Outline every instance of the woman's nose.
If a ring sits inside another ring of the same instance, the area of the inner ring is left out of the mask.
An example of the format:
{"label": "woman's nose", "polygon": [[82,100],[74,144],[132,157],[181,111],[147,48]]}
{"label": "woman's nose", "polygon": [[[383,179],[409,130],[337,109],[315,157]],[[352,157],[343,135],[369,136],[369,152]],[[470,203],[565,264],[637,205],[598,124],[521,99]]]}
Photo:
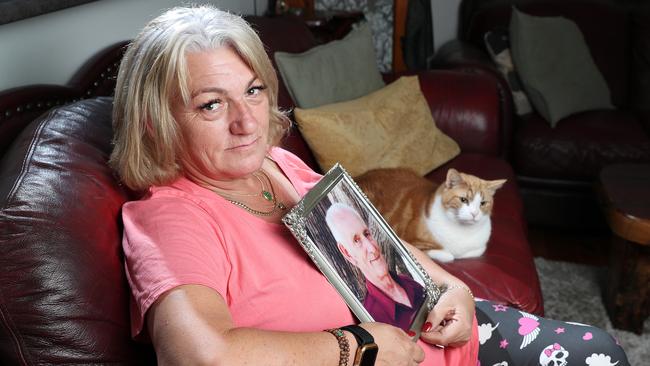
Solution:
{"label": "woman's nose", "polygon": [[252,113],[251,108],[244,100],[231,100],[229,107],[229,120],[231,133],[236,134],[248,134],[254,132],[257,126],[257,122]]}

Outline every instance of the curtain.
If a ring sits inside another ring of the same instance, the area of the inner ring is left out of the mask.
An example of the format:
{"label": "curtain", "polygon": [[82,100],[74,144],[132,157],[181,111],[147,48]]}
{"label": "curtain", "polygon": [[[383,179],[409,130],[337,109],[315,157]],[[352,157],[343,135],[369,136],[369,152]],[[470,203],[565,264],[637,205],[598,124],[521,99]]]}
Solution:
{"label": "curtain", "polygon": [[392,68],[393,26],[393,0],[315,0],[315,6],[316,10],[325,11],[331,10],[348,11],[362,11],[368,21],[373,33],[373,40],[377,56],[377,63],[381,72],[390,72]]}
{"label": "curtain", "polygon": [[408,70],[424,70],[428,69],[429,63],[433,56],[434,51],[431,8],[431,0],[409,0],[408,5],[406,22],[405,35],[402,41],[403,57]]}

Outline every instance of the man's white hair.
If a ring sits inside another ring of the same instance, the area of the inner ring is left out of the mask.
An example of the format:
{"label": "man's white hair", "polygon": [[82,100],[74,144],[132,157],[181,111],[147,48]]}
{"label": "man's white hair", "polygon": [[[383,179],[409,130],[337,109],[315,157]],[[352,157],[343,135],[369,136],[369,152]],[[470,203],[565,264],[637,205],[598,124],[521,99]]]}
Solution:
{"label": "man's white hair", "polygon": [[354,209],[348,205],[340,202],[334,202],[327,210],[325,219],[329,228],[337,242],[346,245],[348,244],[340,231],[339,225],[337,225],[336,221],[340,215],[347,213],[351,214],[357,217],[361,222],[365,224],[364,220],[358,212]]}

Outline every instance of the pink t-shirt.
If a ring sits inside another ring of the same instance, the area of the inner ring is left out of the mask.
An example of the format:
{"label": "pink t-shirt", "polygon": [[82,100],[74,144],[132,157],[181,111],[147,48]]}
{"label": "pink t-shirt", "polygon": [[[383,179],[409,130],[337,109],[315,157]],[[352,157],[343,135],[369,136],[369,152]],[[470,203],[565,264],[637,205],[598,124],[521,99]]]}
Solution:
{"label": "pink t-shirt", "polygon": [[[123,244],[127,277],[132,290],[131,315],[133,336],[139,335],[143,328],[145,312],[160,295],[180,285],[193,284],[206,286],[221,294],[229,307],[235,326],[288,331],[316,331],[356,323],[355,318],[342,298],[312,262],[284,225],[267,222],[233,205],[215,193],[196,184],[185,178],[181,178],[169,186],[151,187],[148,195],[141,200],[126,203],[123,208],[124,233]],[[279,148],[273,148],[270,154],[293,185],[299,195],[303,196],[321,177],[294,155]],[[472,340],[464,347],[442,350],[421,343],[427,354],[426,365],[466,365],[478,355],[477,330],[475,325]]]}

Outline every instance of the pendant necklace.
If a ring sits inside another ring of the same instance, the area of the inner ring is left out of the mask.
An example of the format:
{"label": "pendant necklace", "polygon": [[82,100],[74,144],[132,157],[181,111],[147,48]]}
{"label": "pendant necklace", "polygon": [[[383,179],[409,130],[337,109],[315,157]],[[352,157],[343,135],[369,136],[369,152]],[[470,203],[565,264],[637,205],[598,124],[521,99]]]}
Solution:
{"label": "pendant necklace", "polygon": [[285,210],[286,206],[282,202],[278,202],[274,190],[273,185],[270,179],[263,169],[259,171],[259,172],[269,184],[271,190],[267,190],[266,186],[264,182],[256,173],[252,174],[260,181],[262,188],[260,193],[252,194],[245,196],[255,196],[260,195],[267,201],[272,203],[274,205],[270,211],[262,211],[254,209],[243,203],[230,198],[224,196],[229,202],[235,205],[244,209],[250,213],[260,216],[269,216],[273,214],[279,210]]}

